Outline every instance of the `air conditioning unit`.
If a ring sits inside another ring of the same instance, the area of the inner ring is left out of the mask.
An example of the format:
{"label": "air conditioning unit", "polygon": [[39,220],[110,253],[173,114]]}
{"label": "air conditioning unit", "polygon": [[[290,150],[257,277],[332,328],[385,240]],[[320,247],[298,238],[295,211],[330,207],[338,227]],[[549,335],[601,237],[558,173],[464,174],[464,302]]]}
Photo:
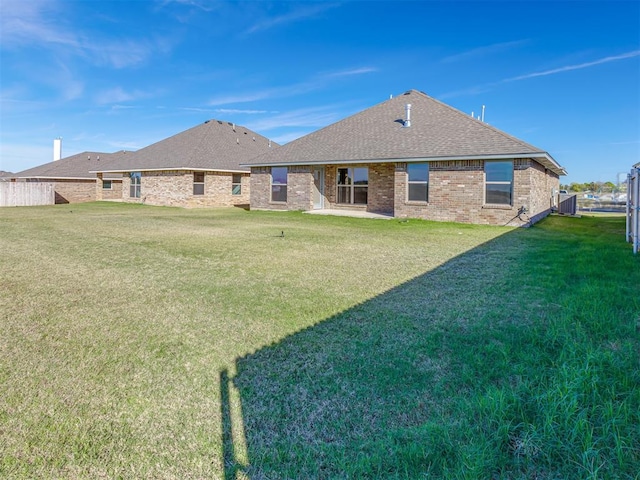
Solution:
{"label": "air conditioning unit", "polygon": [[558,213],[566,215],[575,215],[577,211],[577,196],[574,194],[562,194],[562,193],[558,195]]}

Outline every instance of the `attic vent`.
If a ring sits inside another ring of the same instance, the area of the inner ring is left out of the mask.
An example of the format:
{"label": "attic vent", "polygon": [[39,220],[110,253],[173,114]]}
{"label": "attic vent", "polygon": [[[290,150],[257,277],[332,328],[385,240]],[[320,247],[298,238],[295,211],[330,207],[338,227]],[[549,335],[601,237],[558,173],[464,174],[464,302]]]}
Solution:
{"label": "attic vent", "polygon": [[404,95],[410,95],[411,93],[411,91],[408,91],[403,94]]}
{"label": "attic vent", "polygon": [[223,122],[219,120],[217,120],[217,121],[221,126]]}
{"label": "attic vent", "polygon": [[203,123],[207,124],[211,121],[209,120],[207,120]]}

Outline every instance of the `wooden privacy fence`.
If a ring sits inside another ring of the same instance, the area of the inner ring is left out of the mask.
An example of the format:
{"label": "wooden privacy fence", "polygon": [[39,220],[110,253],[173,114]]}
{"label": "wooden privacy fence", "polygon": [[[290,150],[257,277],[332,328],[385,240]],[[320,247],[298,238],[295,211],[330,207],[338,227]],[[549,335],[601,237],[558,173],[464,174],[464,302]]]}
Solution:
{"label": "wooden privacy fence", "polygon": [[13,206],[53,205],[55,202],[55,193],[53,183],[35,182],[0,182],[0,207]]}
{"label": "wooden privacy fence", "polygon": [[638,253],[640,246],[640,163],[633,168],[628,176],[627,183],[626,235],[628,242],[632,243],[633,250],[634,254]]}

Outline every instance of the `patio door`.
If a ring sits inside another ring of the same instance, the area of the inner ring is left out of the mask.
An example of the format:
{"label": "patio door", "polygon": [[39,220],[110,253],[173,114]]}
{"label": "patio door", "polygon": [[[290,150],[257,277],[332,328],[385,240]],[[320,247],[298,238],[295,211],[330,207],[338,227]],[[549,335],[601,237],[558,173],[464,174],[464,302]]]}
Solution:
{"label": "patio door", "polygon": [[324,208],[324,167],[314,167],[313,170],[314,183],[313,188],[313,207],[315,210]]}

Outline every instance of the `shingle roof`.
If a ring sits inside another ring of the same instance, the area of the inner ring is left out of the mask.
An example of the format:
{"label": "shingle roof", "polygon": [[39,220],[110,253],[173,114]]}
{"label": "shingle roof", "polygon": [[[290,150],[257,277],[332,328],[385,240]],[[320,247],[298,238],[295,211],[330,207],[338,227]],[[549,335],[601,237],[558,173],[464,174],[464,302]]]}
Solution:
{"label": "shingle roof", "polygon": [[[125,159],[131,152],[122,151],[114,153],[94,152],[85,152],[67,157],[25,170],[12,175],[13,178],[40,178],[63,179],[96,179],[95,171]],[[103,178],[117,178],[120,176],[110,175]]]}
{"label": "shingle roof", "polygon": [[136,151],[130,157],[99,171],[117,171],[182,170],[186,169],[232,171],[248,171],[247,167],[241,167],[240,163],[245,163],[258,155],[262,154],[279,145],[256,133],[242,126],[218,120],[209,120],[199,125]]}
{"label": "shingle roof", "polygon": [[[278,149],[255,158],[246,164],[250,166],[300,164],[370,162],[417,159],[435,160],[441,159],[500,158],[521,158],[534,157],[545,166],[559,174],[565,174],[564,169],[546,152],[499,130],[416,90],[411,91],[374,106],[291,142]],[[405,128],[406,104],[411,104],[411,125]]]}

